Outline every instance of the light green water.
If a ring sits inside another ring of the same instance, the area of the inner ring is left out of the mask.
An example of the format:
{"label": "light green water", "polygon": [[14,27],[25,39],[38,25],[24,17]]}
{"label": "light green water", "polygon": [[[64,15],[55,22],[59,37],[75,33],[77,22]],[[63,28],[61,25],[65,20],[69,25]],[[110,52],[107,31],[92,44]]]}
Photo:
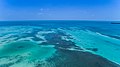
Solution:
{"label": "light green water", "polygon": [[[20,56],[25,57],[25,58],[22,62],[18,63],[18,66],[16,63],[15,66],[19,67],[19,64],[22,64],[20,63],[25,62],[23,63],[29,66],[28,62],[36,61],[37,60],[41,61],[46,59],[50,57],[53,57],[51,56],[55,53],[56,49],[55,51],[54,46],[42,46],[38,45],[35,43],[28,41],[20,41],[18,42],[13,42],[8,44],[2,45],[2,47],[0,49],[0,57],[6,57],[6,56],[10,57],[14,57],[19,55]],[[0,64],[3,64],[8,62],[9,64],[9,61],[5,62],[5,61],[2,62],[1,58],[0,60]]]}

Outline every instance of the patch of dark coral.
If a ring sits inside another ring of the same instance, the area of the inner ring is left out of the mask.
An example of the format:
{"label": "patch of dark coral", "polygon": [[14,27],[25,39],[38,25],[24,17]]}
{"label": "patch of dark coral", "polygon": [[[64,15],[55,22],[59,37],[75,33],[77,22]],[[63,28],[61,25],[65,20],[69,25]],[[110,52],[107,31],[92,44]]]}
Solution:
{"label": "patch of dark coral", "polygon": [[107,36],[118,39],[120,40],[120,36],[111,35],[107,35]]}
{"label": "patch of dark coral", "polygon": [[54,64],[55,66],[56,67],[120,67],[120,66],[102,57],[97,55],[91,54],[93,53],[79,51],[75,51],[63,50],[59,49],[56,53],[56,55],[54,57],[47,59],[48,62]]}
{"label": "patch of dark coral", "polygon": [[90,50],[96,52],[98,51],[98,48],[87,48],[85,49]]}
{"label": "patch of dark coral", "polygon": [[69,40],[70,41],[64,40],[63,41],[62,36],[68,36],[69,37],[71,35],[66,35],[65,33],[61,32],[56,31],[58,32],[54,33],[50,33],[42,35],[46,37],[44,38],[48,41],[46,42],[44,42],[39,45],[44,45],[51,44],[55,45],[55,47],[69,48],[73,47],[77,47],[74,42],[73,42]]}
{"label": "patch of dark coral", "polygon": [[24,46],[18,46],[17,48],[22,49],[20,48],[24,48]]}

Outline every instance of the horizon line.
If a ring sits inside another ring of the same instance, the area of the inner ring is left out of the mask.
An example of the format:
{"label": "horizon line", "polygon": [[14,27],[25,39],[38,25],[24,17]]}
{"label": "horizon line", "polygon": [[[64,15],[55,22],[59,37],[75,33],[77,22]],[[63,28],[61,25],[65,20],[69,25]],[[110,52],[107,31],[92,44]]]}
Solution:
{"label": "horizon line", "polygon": [[44,20],[37,20],[31,19],[33,20],[28,19],[30,20],[0,20],[0,22],[3,21],[101,21],[105,22],[103,21],[112,22],[120,22],[120,20],[70,20],[72,19],[68,20],[48,20],[50,19]]}

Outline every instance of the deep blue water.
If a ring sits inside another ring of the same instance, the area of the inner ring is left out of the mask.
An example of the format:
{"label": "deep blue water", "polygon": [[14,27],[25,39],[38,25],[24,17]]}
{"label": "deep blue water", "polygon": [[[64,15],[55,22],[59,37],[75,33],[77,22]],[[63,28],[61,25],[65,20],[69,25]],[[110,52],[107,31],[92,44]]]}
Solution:
{"label": "deep blue water", "polygon": [[[23,20],[19,21],[0,21],[0,26],[40,26],[49,28],[53,28],[64,27],[62,28],[66,27],[64,28],[69,27],[76,27],[87,28],[97,32],[100,31],[98,32],[103,32],[109,34],[111,34],[110,31],[119,33],[120,35],[119,30],[120,32],[120,24],[111,24],[114,23],[119,23],[119,21],[86,21],[72,20],[33,20],[29,21],[31,20],[27,21],[21,21]],[[116,33],[111,33],[114,34]]]}

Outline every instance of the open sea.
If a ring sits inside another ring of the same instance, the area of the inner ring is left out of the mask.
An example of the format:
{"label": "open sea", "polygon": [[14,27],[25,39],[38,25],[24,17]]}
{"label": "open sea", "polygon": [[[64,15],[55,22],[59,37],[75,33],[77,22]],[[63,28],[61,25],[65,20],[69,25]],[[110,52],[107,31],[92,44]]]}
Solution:
{"label": "open sea", "polygon": [[0,21],[0,67],[120,67],[120,26],[119,21],[87,21],[69,20],[32,20],[28,21]]}

